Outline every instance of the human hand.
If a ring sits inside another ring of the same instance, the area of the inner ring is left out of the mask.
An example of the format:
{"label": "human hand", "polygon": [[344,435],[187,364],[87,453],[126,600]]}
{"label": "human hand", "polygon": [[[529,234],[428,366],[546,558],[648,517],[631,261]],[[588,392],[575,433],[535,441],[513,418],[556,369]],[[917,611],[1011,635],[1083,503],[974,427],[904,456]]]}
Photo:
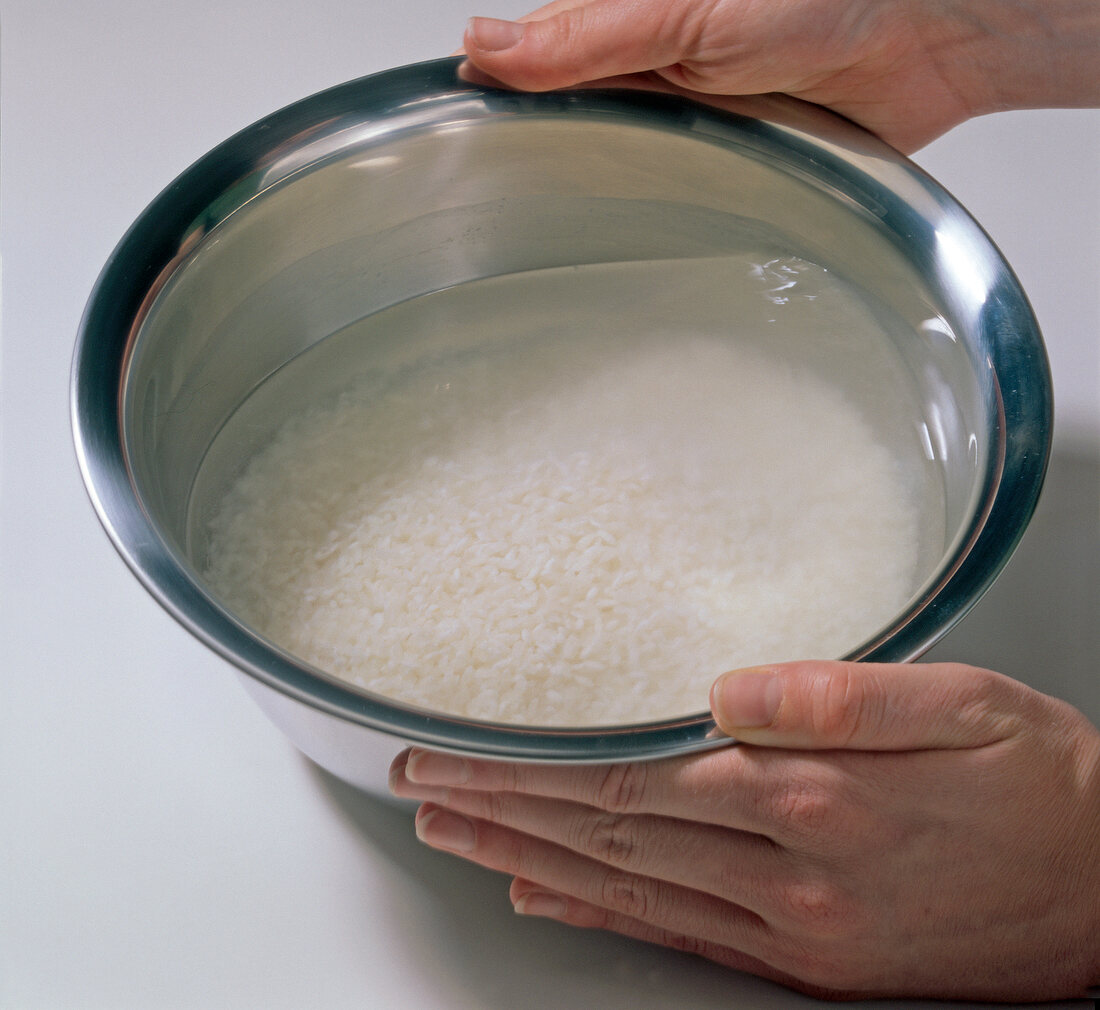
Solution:
{"label": "human hand", "polygon": [[518,912],[616,932],[689,952],[824,997],[916,996],[964,999],[1042,1000],[1079,996],[1100,977],[1100,735],[1076,709],[993,672],[952,664],[900,666],[803,662],[728,674],[717,681],[711,698],[716,720],[741,744],[665,761],[599,766],[527,765],[452,757],[413,748],[395,760],[390,783],[396,795],[425,801],[417,814],[417,833],[425,843],[514,876],[510,894]]}
{"label": "human hand", "polygon": [[782,3],[742,0],[556,0],[514,23],[474,17],[465,33],[466,77],[481,80],[486,77],[518,89],[540,91],[594,82],[682,91],[705,97],[783,92],[836,110],[905,152],[913,151],[969,117],[1003,109],[1100,105],[1100,6],[1091,0],[891,0],[786,0]]}

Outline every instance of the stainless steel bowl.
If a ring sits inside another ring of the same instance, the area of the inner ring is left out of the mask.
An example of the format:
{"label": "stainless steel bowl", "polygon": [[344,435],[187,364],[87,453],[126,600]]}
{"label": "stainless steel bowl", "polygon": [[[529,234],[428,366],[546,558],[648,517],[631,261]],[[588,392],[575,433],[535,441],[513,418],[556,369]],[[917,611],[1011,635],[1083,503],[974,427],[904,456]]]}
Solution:
{"label": "stainless steel bowl", "polygon": [[[457,80],[452,59],[392,70],[329,90],[276,113],[226,141],[179,177],[137,220],[106,264],[79,329],[72,383],[72,416],[79,459],[91,498],[109,535],[138,578],[183,625],[232,663],[259,704],[301,750],[334,774],[366,788],[381,789],[389,759],[405,741],[479,755],[570,762],[659,757],[720,744],[708,713],[638,726],[553,730],[476,722],[395,704],[313,670],[251,632],[212,596],[199,574],[191,523],[209,504],[194,484],[216,435],[254,388],[316,343],[398,302],[477,279],[546,267],[714,256],[739,248],[747,233],[834,270],[903,322],[893,348],[911,375],[926,451],[943,476],[946,536],[925,584],[893,622],[851,655],[857,660],[904,661],[917,657],[959,620],[991,584],[1023,532],[1038,497],[1049,449],[1052,397],[1042,338],[1020,286],[990,240],[948,193],[894,151],[845,121],[799,103],[762,98],[722,111],[673,97],[639,92],[584,91],[531,95],[484,89]],[[246,426],[257,434],[216,465],[228,474],[275,427],[278,408]]]}

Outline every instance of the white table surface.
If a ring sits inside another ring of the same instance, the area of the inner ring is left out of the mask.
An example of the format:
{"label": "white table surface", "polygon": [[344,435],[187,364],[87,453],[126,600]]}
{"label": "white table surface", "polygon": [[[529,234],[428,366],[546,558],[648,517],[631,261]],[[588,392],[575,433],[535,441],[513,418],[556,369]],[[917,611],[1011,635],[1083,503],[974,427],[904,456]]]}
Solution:
{"label": "white table surface", "polygon": [[[73,462],[67,410],[68,367],[77,322],[98,270],[129,223],[170,179],[217,142],[276,108],[348,78],[449,52],[459,43],[467,7],[447,0],[268,0],[97,0],[1,0],[3,350],[0,377],[0,1007],[10,1010],[213,1008],[509,1008],[808,1007],[815,1002],[671,952],[512,915],[503,880],[417,844],[407,810],[355,793],[302,759],[251,703],[228,668],[168,618],[129,574],[96,523]],[[1100,504],[1100,202],[1097,195],[1100,115],[1088,111],[1004,114],[963,126],[917,157],[981,219],[1018,271],[1044,326],[1055,374],[1059,414],[1055,458],[1040,511],[1017,556],[988,598],[935,653],[995,667],[1076,703],[1100,722],[1097,599]],[[514,0],[479,0],[477,13],[517,16],[525,7]]]}

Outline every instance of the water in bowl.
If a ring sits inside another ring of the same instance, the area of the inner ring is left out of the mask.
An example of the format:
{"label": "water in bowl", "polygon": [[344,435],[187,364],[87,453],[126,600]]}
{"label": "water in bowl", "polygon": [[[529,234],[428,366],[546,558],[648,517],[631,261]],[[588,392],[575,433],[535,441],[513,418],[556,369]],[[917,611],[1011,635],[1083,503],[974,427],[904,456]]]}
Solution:
{"label": "water in bowl", "polygon": [[495,721],[547,725],[630,723],[704,710],[709,682],[725,669],[782,659],[841,656],[855,649],[900,611],[943,554],[944,510],[939,468],[921,440],[921,407],[896,342],[906,327],[824,268],[793,257],[749,253],[704,259],[594,265],[527,272],[459,285],[387,308],[326,339],[271,376],[242,404],[210,447],[191,494],[189,551],[216,594],[258,632],[321,670],[407,704]]}

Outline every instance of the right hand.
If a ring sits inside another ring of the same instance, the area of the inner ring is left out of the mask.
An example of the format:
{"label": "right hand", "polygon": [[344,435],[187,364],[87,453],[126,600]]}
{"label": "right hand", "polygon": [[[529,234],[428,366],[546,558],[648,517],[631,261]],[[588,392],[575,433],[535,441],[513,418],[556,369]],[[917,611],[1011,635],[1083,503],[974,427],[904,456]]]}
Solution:
{"label": "right hand", "polygon": [[474,17],[465,33],[466,77],[491,80],[522,90],[541,91],[598,82],[720,96],[782,92],[826,106],[859,123],[902,151],[911,152],[971,116],[1002,109],[1100,104],[1100,4],[1088,0],[715,0],[556,0],[516,22]]}
{"label": "right hand", "polygon": [[655,942],[829,998],[907,997],[1015,1001],[1076,998],[1100,978],[1100,732],[1072,707],[995,673],[962,665],[799,662],[724,674],[711,693],[715,721],[741,744],[660,761],[600,766],[513,763],[412,750],[397,757],[390,784],[396,795],[423,801],[416,832],[425,843],[512,876],[511,897],[519,912]]}

